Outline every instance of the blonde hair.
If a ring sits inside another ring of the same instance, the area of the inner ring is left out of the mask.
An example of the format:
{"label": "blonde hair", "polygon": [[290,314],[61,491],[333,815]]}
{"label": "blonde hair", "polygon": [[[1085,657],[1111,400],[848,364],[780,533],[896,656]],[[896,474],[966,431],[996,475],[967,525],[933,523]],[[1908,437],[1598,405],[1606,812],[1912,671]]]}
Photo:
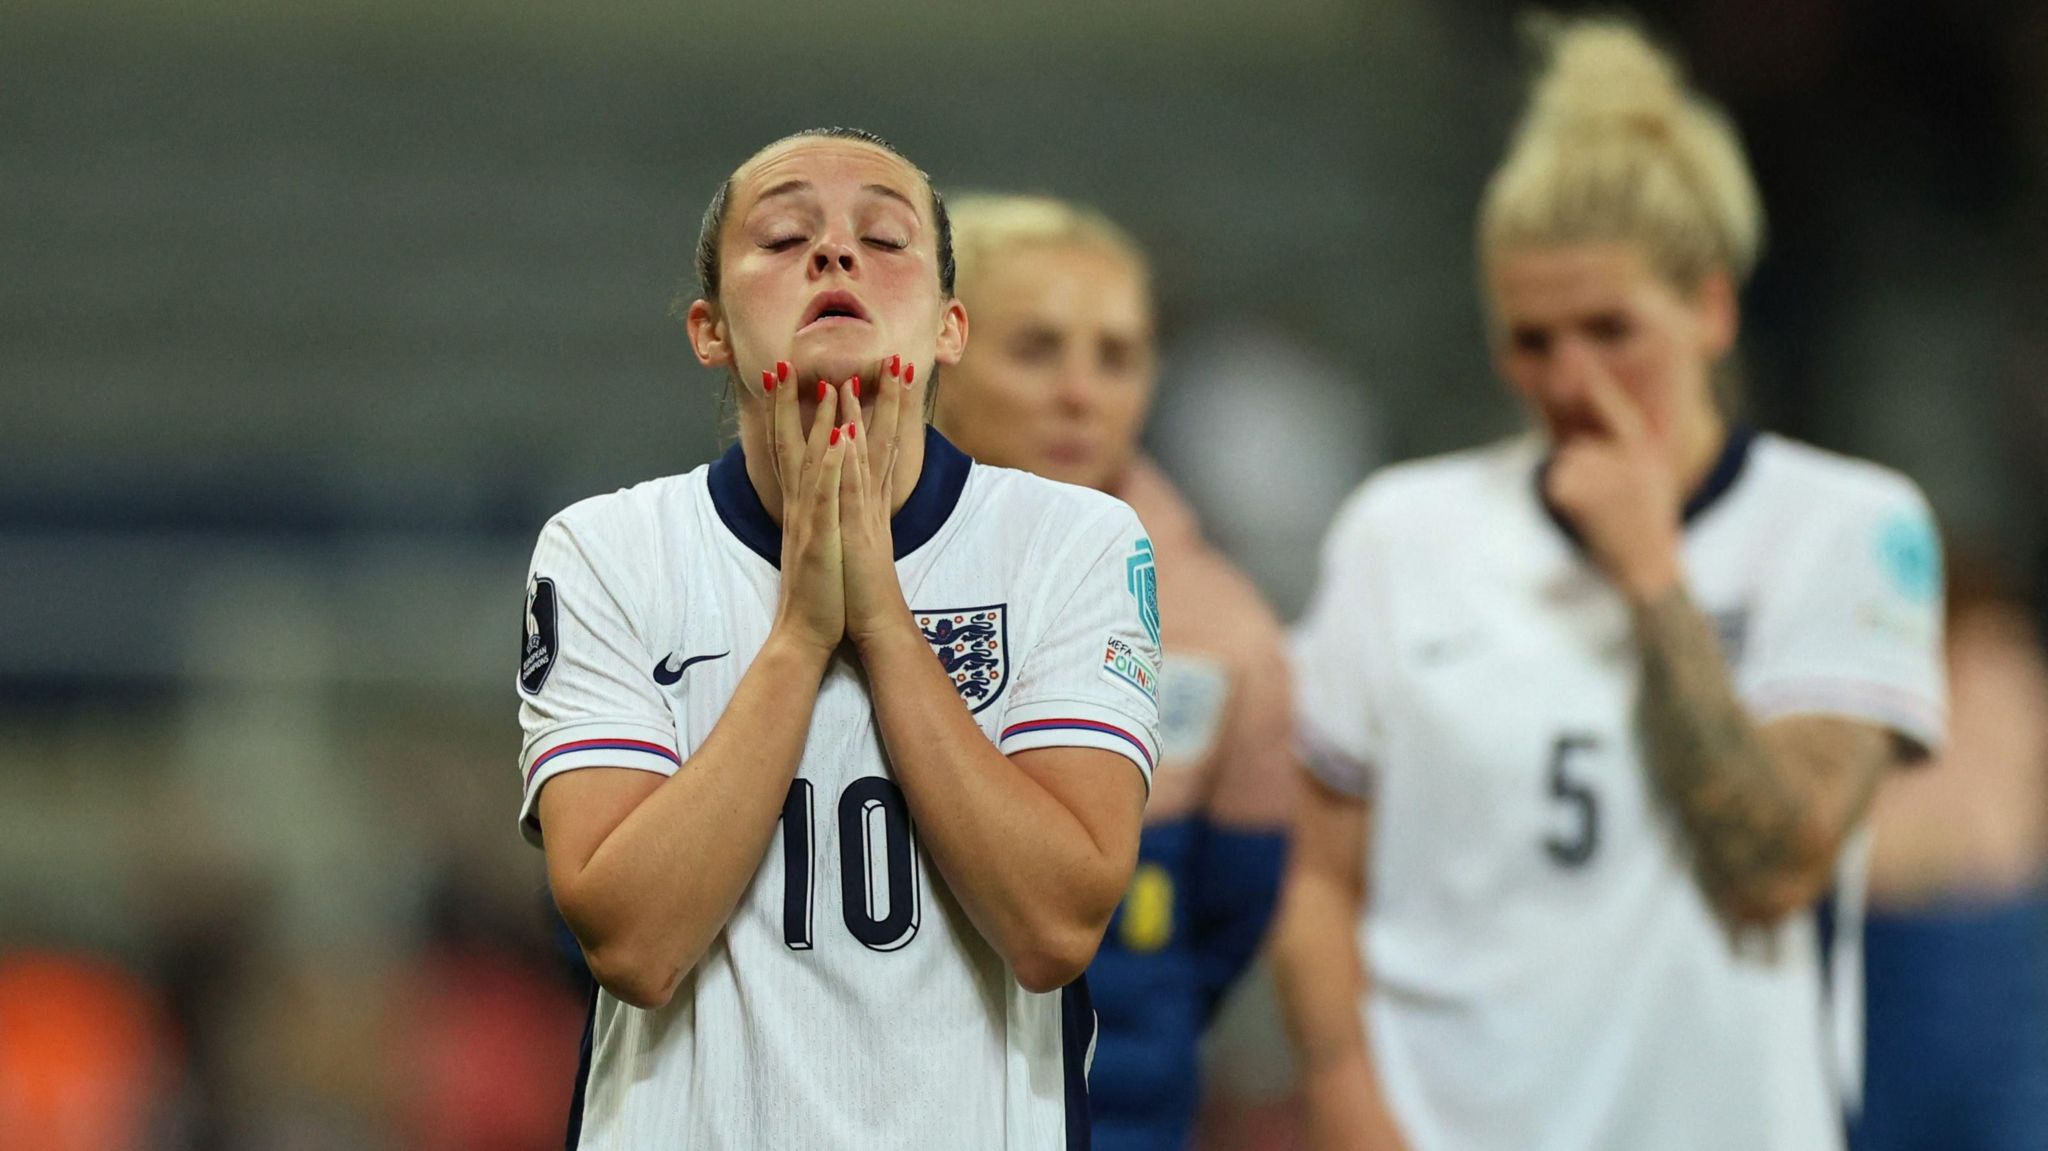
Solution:
{"label": "blonde hair", "polygon": [[1732,123],[1718,107],[1687,87],[1678,64],[1625,18],[1563,18],[1539,13],[1527,19],[1524,28],[1543,55],[1543,63],[1507,155],[1487,185],[1480,213],[1478,243],[1483,267],[1515,248],[1595,241],[1632,242],[1667,282],[1689,292],[1710,272],[1725,271],[1738,286],[1750,275],[1762,250],[1764,223],[1760,199]]}
{"label": "blonde hair", "polygon": [[1109,251],[1129,261],[1141,279],[1149,281],[1149,260],[1131,235],[1096,209],[1048,196],[988,193],[968,193],[949,198],[959,281],[968,284],[997,254],[1019,247],[1086,247]]}

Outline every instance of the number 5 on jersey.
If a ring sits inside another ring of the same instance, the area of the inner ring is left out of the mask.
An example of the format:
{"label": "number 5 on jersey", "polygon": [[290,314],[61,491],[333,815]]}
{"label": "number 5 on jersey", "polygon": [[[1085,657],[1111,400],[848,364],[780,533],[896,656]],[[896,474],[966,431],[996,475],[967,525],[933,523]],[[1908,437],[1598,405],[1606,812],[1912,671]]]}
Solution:
{"label": "number 5 on jersey", "polygon": [[[854,780],[839,797],[837,812],[843,923],[861,944],[876,951],[894,951],[915,937],[920,922],[920,898],[907,803],[901,789],[885,777],[869,776]],[[813,784],[809,779],[793,779],[782,810],[785,887],[783,917],[785,942],[791,950],[809,950],[814,946],[813,919],[815,886]]]}
{"label": "number 5 on jersey", "polygon": [[1566,868],[1581,868],[1592,859],[1599,845],[1600,833],[1600,798],[1587,780],[1573,772],[1573,757],[1598,749],[1599,741],[1591,735],[1573,733],[1557,737],[1549,759],[1547,781],[1550,800],[1566,809],[1564,820],[1571,824],[1571,830],[1563,833],[1554,831],[1544,839],[1544,847],[1552,860]]}

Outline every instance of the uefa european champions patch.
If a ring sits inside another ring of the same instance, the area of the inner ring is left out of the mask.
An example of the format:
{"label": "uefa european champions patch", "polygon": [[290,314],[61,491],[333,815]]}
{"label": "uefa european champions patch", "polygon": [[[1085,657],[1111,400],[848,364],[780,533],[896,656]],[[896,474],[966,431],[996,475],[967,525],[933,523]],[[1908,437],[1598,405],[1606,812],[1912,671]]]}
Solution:
{"label": "uefa european champions patch", "polygon": [[995,701],[1006,684],[1009,667],[1005,604],[968,608],[913,611],[914,620],[971,713],[979,713]]}
{"label": "uefa european champions patch", "polygon": [[528,694],[537,694],[543,687],[556,661],[558,645],[557,605],[554,585],[549,578],[535,577],[530,580],[527,592],[519,672],[520,688]]}
{"label": "uefa european champions patch", "polygon": [[1137,603],[1140,621],[1156,650],[1161,646],[1160,617],[1157,594],[1157,574],[1152,545],[1148,538],[1141,538],[1136,542],[1134,552],[1127,560],[1127,587]]}

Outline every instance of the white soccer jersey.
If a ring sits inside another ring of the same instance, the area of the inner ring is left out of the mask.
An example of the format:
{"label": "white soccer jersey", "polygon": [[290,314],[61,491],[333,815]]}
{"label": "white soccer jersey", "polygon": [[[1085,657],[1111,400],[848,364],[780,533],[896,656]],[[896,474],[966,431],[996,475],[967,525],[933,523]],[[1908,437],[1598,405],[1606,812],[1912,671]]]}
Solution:
{"label": "white soccer jersey", "polygon": [[[890,770],[859,663],[843,651],[827,671],[779,828],[729,923],[663,1009],[641,1011],[601,992],[594,1007],[570,1147],[611,1149],[804,1148],[1063,1148],[1086,1138],[1085,1073],[1095,1027],[1083,984],[1043,995],[1026,992],[946,891]],[[539,842],[536,796],[550,777],[578,768],[611,765],[673,774],[710,733],[769,631],[778,597],[779,533],[751,486],[737,447],[713,465],[573,505],[543,530],[533,562],[521,673],[525,834]],[[1159,749],[1154,695],[1118,671],[1120,658],[1158,665],[1156,602],[1149,544],[1129,507],[1097,492],[973,463],[933,432],[918,486],[893,522],[898,575],[918,623],[987,736],[1005,753],[1052,746],[1100,747],[1127,757],[1148,780]]]}
{"label": "white soccer jersey", "polygon": [[[1384,1089],[1416,1151],[1822,1151],[1843,1143],[1824,992],[1821,912],[1730,938],[1689,873],[1681,835],[1655,795],[1633,733],[1641,664],[1625,603],[1544,507],[1537,484],[1543,446],[1531,438],[1387,470],[1365,484],[1340,513],[1326,547],[1322,583],[1296,638],[1298,714],[1308,761],[1330,787],[1373,799],[1369,908],[1358,934],[1374,988],[1363,1009]],[[1938,548],[1926,504],[1910,482],[1889,471],[1776,437],[1738,432],[1687,511],[1683,558],[1690,595],[1718,627],[1740,697],[1756,720],[1815,713],[1881,724],[1926,749],[1939,743],[1944,723]]]}

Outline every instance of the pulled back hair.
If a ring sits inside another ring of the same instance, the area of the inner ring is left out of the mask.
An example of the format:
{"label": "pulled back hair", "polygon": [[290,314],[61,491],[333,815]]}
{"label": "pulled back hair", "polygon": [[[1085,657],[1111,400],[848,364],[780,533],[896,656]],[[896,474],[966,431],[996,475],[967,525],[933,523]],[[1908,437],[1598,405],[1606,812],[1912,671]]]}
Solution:
{"label": "pulled back hair", "polygon": [[[955,270],[952,228],[945,202],[927,174],[892,144],[876,134],[850,127],[826,127],[801,130],[772,142],[760,151],[794,140],[809,138],[851,140],[874,146],[896,157],[911,167],[926,184],[936,231],[936,251],[940,288],[947,298],[954,296]],[[695,252],[695,268],[702,297],[716,306],[719,300],[722,229],[726,219],[733,180],[730,174],[717,188],[704,213]]]}
{"label": "pulled back hair", "polygon": [[1048,196],[978,192],[958,195],[952,203],[954,241],[961,277],[970,281],[1000,253],[1018,247],[1086,247],[1112,252],[1137,270],[1141,279],[1150,280],[1149,260],[1132,236],[1097,209]]}
{"label": "pulled back hair", "polygon": [[1692,291],[1710,272],[1723,271],[1740,287],[1762,254],[1764,224],[1760,198],[1732,123],[1718,107],[1688,87],[1675,59],[1652,44],[1635,24],[1618,17],[1563,18],[1539,13],[1526,19],[1524,29],[1543,61],[1507,154],[1486,187],[1479,218],[1478,245],[1482,265],[1489,266],[1515,248],[1617,240],[1635,245],[1657,273],[1678,289]]}

